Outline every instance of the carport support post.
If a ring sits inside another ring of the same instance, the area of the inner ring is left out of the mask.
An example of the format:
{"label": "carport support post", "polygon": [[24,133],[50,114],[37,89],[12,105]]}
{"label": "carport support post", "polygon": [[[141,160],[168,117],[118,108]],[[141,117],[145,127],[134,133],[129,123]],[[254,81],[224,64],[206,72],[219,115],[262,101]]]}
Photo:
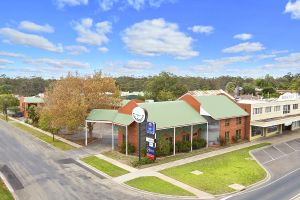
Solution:
{"label": "carport support post", "polygon": [[208,123],[207,121],[207,126],[206,139],[206,148],[208,148]]}
{"label": "carport support post", "polygon": [[114,124],[112,122],[112,150],[114,150]]}
{"label": "carport support post", "polygon": [[87,146],[87,134],[88,130],[87,121],[85,121],[85,146]]}
{"label": "carport support post", "polygon": [[191,136],[190,134],[191,147],[191,153],[193,149],[192,144],[193,146],[193,125],[191,125],[191,134],[190,132]]}
{"label": "carport support post", "polygon": [[128,154],[128,126],[126,126],[126,157]]}
{"label": "carport support post", "polygon": [[175,155],[176,147],[175,143],[176,141],[176,130],[174,126],[173,140],[173,155]]}

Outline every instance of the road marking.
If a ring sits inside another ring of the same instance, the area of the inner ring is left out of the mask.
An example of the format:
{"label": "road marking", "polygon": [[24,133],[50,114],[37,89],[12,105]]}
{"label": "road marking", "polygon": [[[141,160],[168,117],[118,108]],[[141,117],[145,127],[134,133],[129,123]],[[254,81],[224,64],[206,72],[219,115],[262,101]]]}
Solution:
{"label": "road marking", "polygon": [[295,151],[299,151],[295,149],[290,145],[286,142],[287,145]]}
{"label": "road marking", "polygon": [[275,160],[277,158],[274,158],[271,154],[266,151],[265,150],[264,148],[263,150],[264,152],[271,157],[272,160]]}
{"label": "road marking", "polygon": [[[274,145],[273,146],[273,147],[284,155],[287,155],[287,153],[285,153],[279,149],[279,148]],[[280,157],[279,156],[279,158],[280,158]]]}
{"label": "road marking", "polygon": [[296,200],[300,198],[300,194],[299,194],[295,196],[290,199],[291,200]]}

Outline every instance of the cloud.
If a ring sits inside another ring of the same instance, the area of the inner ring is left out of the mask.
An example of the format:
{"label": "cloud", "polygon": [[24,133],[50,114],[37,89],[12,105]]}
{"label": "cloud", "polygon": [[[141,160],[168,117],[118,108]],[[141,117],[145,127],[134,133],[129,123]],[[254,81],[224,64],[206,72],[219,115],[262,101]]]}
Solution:
{"label": "cloud", "polygon": [[39,25],[33,22],[29,21],[21,21],[19,25],[19,29],[26,30],[26,31],[39,32],[53,33],[54,32],[54,28],[48,24],[43,25]]}
{"label": "cloud", "polygon": [[104,47],[101,47],[97,49],[102,53],[105,53],[109,51],[108,48]]}
{"label": "cloud", "polygon": [[43,58],[40,58],[36,59],[28,59],[24,60],[24,63],[32,65],[41,66],[48,67],[46,66],[57,68],[57,69],[64,68],[69,68],[67,67],[76,68],[89,68],[90,66],[90,64],[88,63],[82,62],[66,59],[57,59]]}
{"label": "cloud", "polygon": [[195,25],[195,26],[189,28],[189,30],[193,31],[195,33],[199,33],[210,34],[214,31],[214,27],[210,26]]}
{"label": "cloud", "polygon": [[294,19],[300,19],[300,0],[297,0],[293,2],[291,1],[289,1],[286,5],[285,9],[285,13],[291,13],[291,18]]}
{"label": "cloud", "polygon": [[279,62],[291,63],[294,62],[300,62],[300,53],[291,53],[290,55],[276,58],[275,60]]}
{"label": "cloud", "polygon": [[97,23],[94,26],[94,30],[92,30],[93,26],[93,20],[90,18],[84,18],[79,22],[75,22],[73,23],[73,27],[77,32],[78,36],[76,39],[77,42],[84,43],[90,45],[101,45],[107,43],[109,40],[106,34],[111,32],[112,26],[110,22],[109,21],[105,21]]}
{"label": "cloud", "polygon": [[276,55],[274,54],[259,54],[261,55],[257,55],[256,58],[258,60],[260,60],[272,58],[276,57]]}
{"label": "cloud", "polygon": [[62,8],[66,6],[70,6],[72,7],[82,5],[86,5],[88,4],[88,0],[56,0],[56,3],[57,7],[61,9]]}
{"label": "cloud", "polygon": [[241,43],[237,45],[223,49],[222,52],[225,53],[230,53],[247,52],[253,52],[260,51],[264,49],[265,49],[261,43],[259,42],[244,42],[246,43]]}
{"label": "cloud", "polygon": [[113,8],[111,7],[115,6],[113,5],[119,1],[117,0],[99,0],[99,3],[100,7],[103,11],[107,11],[111,9]]}
{"label": "cloud", "polygon": [[157,8],[161,6],[161,4],[171,2],[175,2],[171,0],[127,0],[128,5],[132,7],[137,10],[141,10],[142,9],[146,6],[149,5],[151,7],[155,7]]}
{"label": "cloud", "polygon": [[153,67],[153,64],[149,62],[144,61],[130,60],[124,65],[124,68],[128,69],[139,70],[144,70],[149,69]]}
{"label": "cloud", "polygon": [[252,34],[244,33],[240,33],[242,34],[238,34],[234,35],[234,39],[235,39],[244,40],[242,41],[248,40],[254,37],[253,36]]}
{"label": "cloud", "polygon": [[4,59],[0,59],[0,65],[12,64],[15,62],[8,60]]}
{"label": "cloud", "polygon": [[52,43],[47,39],[41,36],[36,35],[32,34],[29,34],[18,31],[14,29],[8,28],[1,28],[0,31],[0,35],[1,35],[9,41],[9,42],[23,45],[30,46],[42,49],[49,51],[56,52],[63,52],[63,49],[61,45],[60,44],[56,45]]}
{"label": "cloud", "polygon": [[88,50],[85,46],[77,45],[69,45],[71,46],[66,46],[65,48],[68,52],[69,54],[74,55],[78,55],[83,53],[87,53],[89,52],[89,48]]}
{"label": "cloud", "polygon": [[143,55],[151,56],[155,56],[165,54],[174,56],[178,59],[185,59],[193,57],[198,56],[199,52],[192,50],[192,43],[193,39],[187,36],[182,32],[178,31],[178,25],[174,23],[170,23],[161,18],[157,19],[147,20],[137,23],[126,29],[123,33],[122,39],[125,44],[129,50],[135,53]]}
{"label": "cloud", "polygon": [[204,60],[202,64],[200,65],[192,66],[191,69],[196,71],[199,72],[208,73],[212,73],[222,69],[230,65],[237,63],[249,61],[252,57],[253,56],[236,56],[234,57],[228,57],[216,59],[210,59]]}
{"label": "cloud", "polygon": [[273,54],[280,54],[287,53],[290,51],[286,50],[274,50],[270,53]]}
{"label": "cloud", "polygon": [[8,52],[0,51],[0,56],[12,57],[19,58],[25,57],[23,56],[25,55],[16,53]]}

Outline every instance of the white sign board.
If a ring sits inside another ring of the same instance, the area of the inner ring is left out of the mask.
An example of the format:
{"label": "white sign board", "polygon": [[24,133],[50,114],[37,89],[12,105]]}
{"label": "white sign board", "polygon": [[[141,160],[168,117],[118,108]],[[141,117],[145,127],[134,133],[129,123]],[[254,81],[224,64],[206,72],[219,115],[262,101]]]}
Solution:
{"label": "white sign board", "polygon": [[146,137],[146,141],[150,143],[154,143],[156,141],[152,138]]}
{"label": "white sign board", "polygon": [[140,123],[144,122],[146,118],[146,112],[143,108],[139,107],[135,107],[132,111],[132,116],[135,122]]}

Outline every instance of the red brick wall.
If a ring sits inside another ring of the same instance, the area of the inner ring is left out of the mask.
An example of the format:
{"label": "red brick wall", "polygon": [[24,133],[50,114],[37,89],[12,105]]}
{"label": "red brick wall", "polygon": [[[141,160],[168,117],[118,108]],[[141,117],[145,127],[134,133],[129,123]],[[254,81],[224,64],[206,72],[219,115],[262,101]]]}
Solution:
{"label": "red brick wall", "polygon": [[200,113],[200,108],[201,104],[192,96],[188,94],[186,94],[184,95],[179,98],[180,100],[184,100],[186,102],[191,106],[199,113]]}
{"label": "red brick wall", "polygon": [[236,125],[236,118],[230,118],[229,121],[229,126],[225,126],[225,119],[220,120],[220,139],[225,139],[225,132],[229,131],[229,143],[233,143],[234,142],[233,138],[236,134],[236,130],[241,129],[241,140],[247,139],[246,138],[246,117],[241,117],[241,124]]}
{"label": "red brick wall", "polygon": [[246,131],[245,135],[246,139],[250,140],[250,132],[251,124],[250,126],[251,116],[251,104],[239,104],[241,103],[237,104],[243,109],[250,115],[246,117],[246,121],[245,128],[246,130],[245,133]]}
{"label": "red brick wall", "polygon": [[132,114],[132,110],[139,105],[136,103],[141,103],[144,101],[138,100],[132,100],[129,102],[124,106],[118,109],[118,112],[121,113],[130,115]]}

